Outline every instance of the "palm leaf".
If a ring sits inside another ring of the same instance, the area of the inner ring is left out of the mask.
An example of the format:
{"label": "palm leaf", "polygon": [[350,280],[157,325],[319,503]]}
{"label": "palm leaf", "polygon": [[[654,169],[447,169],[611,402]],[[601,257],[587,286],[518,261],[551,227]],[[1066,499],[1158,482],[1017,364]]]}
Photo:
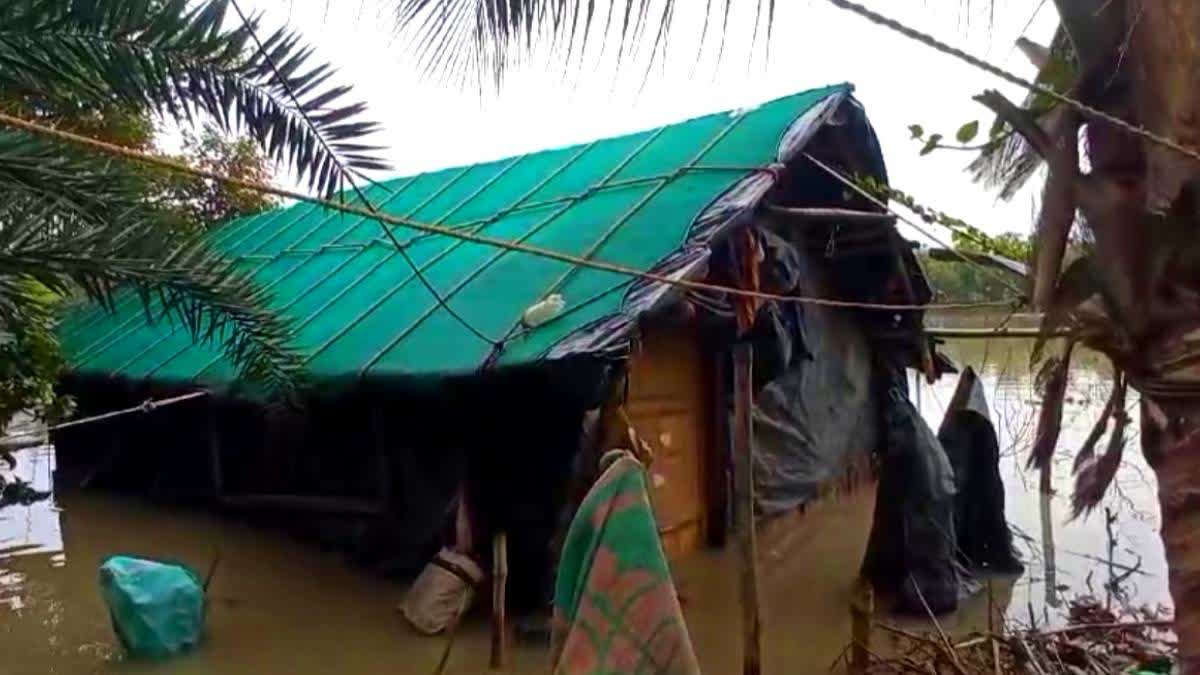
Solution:
{"label": "palm leaf", "polygon": [[[399,32],[410,39],[422,69],[429,75],[500,85],[507,70],[542,46],[567,52],[568,58],[582,57],[590,43],[600,39],[604,49],[616,47],[618,65],[633,57],[646,56],[649,67],[667,54],[668,41],[677,28],[678,0],[662,0],[652,8],[651,0],[611,0],[606,11],[598,13],[596,0],[392,0]],[[704,7],[705,16],[699,34],[702,43],[712,35],[719,35],[723,49],[733,0],[707,0]],[[776,0],[756,0],[755,44],[762,33],[769,43]],[[721,31],[712,30],[716,19],[722,22]]]}
{"label": "palm leaf", "polygon": [[35,93],[40,96],[97,104],[116,103],[152,109],[181,121],[191,121],[198,113],[211,116],[227,130],[245,132],[266,149],[272,159],[284,163],[315,190],[328,195],[344,187],[345,176],[338,165],[360,172],[386,169],[376,150],[361,140],[377,130],[374,124],[361,120],[364,104],[344,102],[349,88],[329,85],[334,72],[330,65],[310,65],[313,50],[284,28],[263,39],[261,49],[253,42],[256,19],[230,29],[225,18],[230,0],[164,0],[0,0],[0,90]]}
{"label": "palm leaf", "polygon": [[1108,400],[1102,412],[1075,458],[1073,465],[1073,473],[1078,474],[1084,466],[1090,463],[1094,459],[1096,446],[1107,430],[1109,421],[1116,412],[1118,395],[1124,396],[1120,383],[1122,375],[1118,370],[1114,375],[1114,384]]}
{"label": "palm leaf", "polygon": [[[1004,121],[998,118],[993,124],[990,134],[993,141],[985,145],[980,154],[968,167],[975,180],[990,188],[998,189],[1001,199],[1010,199],[1024,187],[1042,165],[1043,160],[1021,134],[1017,133]],[[1072,86],[1076,71],[1075,58],[1067,32],[1061,28],[1056,33],[1050,46],[1050,61],[1039,73],[1037,83],[1065,92]],[[1056,103],[1043,94],[1031,93],[1024,102],[1023,108],[1045,124],[1056,109]]]}
{"label": "palm leaf", "polygon": [[[162,210],[140,197],[138,176],[129,174],[128,165],[73,154],[70,150],[13,132],[0,132],[0,322],[9,327],[28,321],[34,308],[18,290],[30,280],[64,297],[81,293],[111,309],[120,289],[128,289],[139,296],[150,320],[176,320],[198,340],[220,344],[245,377],[286,395],[299,380],[299,362],[289,347],[290,331],[283,321],[266,310],[268,297],[242,272],[212,249],[199,237],[180,239],[177,228],[164,226]],[[55,159],[45,170],[13,171],[26,165],[26,159],[45,156]],[[74,179],[59,183],[60,173],[73,173]],[[55,184],[62,186],[59,195],[52,194]],[[11,180],[15,173],[25,180]]]}
{"label": "palm leaf", "polygon": [[113,208],[122,209],[144,197],[145,182],[136,172],[120,170],[107,160],[87,157],[23,133],[0,130],[0,188],[10,193],[19,193],[23,198],[42,203],[55,203],[74,214],[71,223],[82,220],[97,223],[109,217]]}
{"label": "palm leaf", "polygon": [[1051,464],[1061,431],[1062,417],[1069,377],[1070,362],[1074,343],[1068,342],[1061,356],[1047,359],[1036,379],[1036,386],[1042,393],[1043,401],[1036,429],[1034,441],[1027,464],[1028,468],[1036,468],[1046,472]]}
{"label": "palm leaf", "polygon": [[1110,402],[1112,418],[1116,421],[1105,453],[1098,457],[1092,457],[1081,463],[1077,472],[1075,489],[1072,499],[1072,509],[1073,517],[1077,517],[1093,510],[1099,505],[1108,489],[1113,482],[1120,467],[1127,439],[1125,433],[1130,419],[1125,407],[1127,383],[1123,377],[1118,376],[1114,382],[1114,388]]}

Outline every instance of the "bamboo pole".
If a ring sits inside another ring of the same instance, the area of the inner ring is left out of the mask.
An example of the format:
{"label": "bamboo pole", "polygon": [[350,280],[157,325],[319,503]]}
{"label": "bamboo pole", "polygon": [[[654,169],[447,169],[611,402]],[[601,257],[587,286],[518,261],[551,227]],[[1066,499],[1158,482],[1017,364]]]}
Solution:
{"label": "bamboo pole", "polygon": [[506,618],[506,587],[508,572],[507,543],[506,533],[500,532],[495,535],[493,542],[492,608],[491,669],[503,668],[506,663],[506,637],[507,633]]}
{"label": "bamboo pole", "polygon": [[891,214],[835,208],[805,208],[770,206],[769,210],[771,214],[793,223],[802,225],[811,223],[820,224],[825,223],[891,225],[896,222],[896,217]]}
{"label": "bamboo pole", "polygon": [[[1038,328],[925,328],[926,334],[932,337],[947,339],[1035,339],[1042,335],[1042,331]],[[1067,333],[1060,331],[1049,334],[1049,337],[1067,337]]]}
{"label": "bamboo pole", "polygon": [[733,350],[735,413],[734,429],[735,477],[737,501],[735,508],[738,544],[741,567],[741,601],[743,612],[743,675],[761,675],[761,616],[754,512],[752,399],[753,395],[752,384],[753,348],[748,344],[737,344]]}
{"label": "bamboo pole", "polygon": [[1039,496],[1039,510],[1042,539],[1043,570],[1046,605],[1057,609],[1061,604],[1058,596],[1057,583],[1057,559],[1054,537],[1054,526],[1052,514],[1052,495],[1046,479],[1049,475],[1049,467],[1043,468],[1043,489]]}
{"label": "bamboo pole", "polygon": [[860,577],[856,585],[850,608],[852,623],[852,641],[850,656],[850,675],[865,675],[870,667],[871,657],[871,637],[874,608],[874,598],[873,589],[869,581],[864,577]]}

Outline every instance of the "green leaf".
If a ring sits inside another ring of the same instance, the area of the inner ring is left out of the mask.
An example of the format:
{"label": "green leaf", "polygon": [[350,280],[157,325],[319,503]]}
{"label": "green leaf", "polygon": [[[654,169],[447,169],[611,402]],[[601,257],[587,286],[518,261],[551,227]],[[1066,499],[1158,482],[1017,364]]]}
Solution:
{"label": "green leaf", "polygon": [[[612,50],[618,69],[643,60],[647,78],[654,66],[661,65],[674,44],[669,37],[695,29],[700,43],[695,58],[715,53],[716,62],[723,60],[726,39],[748,41],[752,51],[769,46],[777,0],[662,0],[618,0],[605,3],[589,0],[389,0],[399,35],[398,44],[411,46],[417,69],[460,86],[499,87],[510,67],[528,61],[544,49],[566,56],[568,68],[581,69],[586,59],[596,58],[589,46],[597,39],[603,44],[600,51]],[[749,18],[745,12],[754,11],[753,28],[734,19],[733,5],[738,5],[737,18]],[[696,15],[678,10],[704,9],[702,24],[689,21]]]}
{"label": "green leaf", "polygon": [[273,160],[287,165],[298,180],[307,182],[327,197],[344,188],[348,173],[382,170],[387,164],[363,140],[378,130],[375,125],[359,120],[366,106],[344,100],[350,89],[330,84],[331,66],[312,63],[313,52],[295,33],[282,29],[263,37],[259,49],[258,20],[252,16],[239,25],[224,22],[231,0],[157,0],[0,0],[0,91],[36,95],[46,99],[94,106],[112,102],[136,109],[150,108],[183,124],[192,124],[198,112],[216,121],[226,131],[239,130],[257,142]]}
{"label": "green leaf", "polygon": [[921,156],[926,156],[936,150],[943,137],[941,134],[932,134],[927,140],[920,153]]}
{"label": "green leaf", "polygon": [[968,144],[976,138],[980,129],[980,125],[979,121],[971,121],[960,127],[956,134],[956,140],[961,144]]}
{"label": "green leaf", "polygon": [[[266,293],[247,273],[201,238],[181,238],[179,230],[163,220],[172,214],[145,197],[144,185],[130,165],[84,154],[19,132],[0,130],[0,332],[19,334],[36,320],[36,301],[45,296],[86,297],[95,303],[89,312],[98,315],[141,302],[148,315],[166,315],[178,331],[220,346],[245,379],[287,396],[300,380],[300,362],[291,348],[291,325],[267,309]],[[0,358],[0,390],[4,385],[5,359]],[[0,426],[3,421],[3,404],[0,400]]]}
{"label": "green leaf", "polygon": [[917,124],[913,124],[908,127],[908,129],[911,134],[911,138],[915,140],[920,139],[924,137],[925,133],[923,126]]}

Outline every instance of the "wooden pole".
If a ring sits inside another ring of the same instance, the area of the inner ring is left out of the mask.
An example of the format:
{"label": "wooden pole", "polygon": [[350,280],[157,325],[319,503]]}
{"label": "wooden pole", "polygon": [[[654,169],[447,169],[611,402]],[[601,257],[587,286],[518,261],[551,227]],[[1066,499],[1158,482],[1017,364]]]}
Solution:
{"label": "wooden pole", "polygon": [[223,495],[223,478],[221,436],[218,416],[215,404],[210,402],[208,418],[208,434],[210,458],[211,483],[215,499],[220,500]]}
{"label": "wooden pole", "polygon": [[833,208],[805,208],[770,206],[768,211],[773,215],[797,224],[824,224],[829,223],[848,224],[893,225],[897,219],[892,214]]}
{"label": "wooden pole", "polygon": [[731,485],[729,393],[728,389],[729,355],[722,348],[712,360],[710,383],[709,388],[712,400],[709,408],[712,416],[706,445],[705,470],[706,502],[708,506],[706,525],[707,544],[713,549],[723,549],[727,544],[730,516],[730,501]]}
{"label": "wooden pole", "polygon": [[856,584],[850,607],[852,623],[852,640],[849,672],[853,675],[862,675],[868,672],[870,665],[871,652],[870,648],[874,607],[874,598],[873,589],[869,581],[865,577],[861,577]]}
{"label": "wooden pole", "polygon": [[[1042,335],[1041,329],[1037,328],[926,328],[925,332],[932,337],[948,339],[1017,339],[1026,340],[1038,338]],[[1067,337],[1069,333],[1062,331],[1056,331],[1046,335],[1050,337]]]}
{"label": "wooden pole", "polygon": [[506,533],[500,532],[495,535],[493,542],[492,608],[491,669],[504,668],[506,661],[506,585],[508,573],[508,566]]}
{"label": "wooden pole", "polygon": [[735,507],[737,534],[741,567],[741,600],[743,612],[743,675],[761,675],[761,618],[754,510],[753,469],[754,465],[752,416],[753,394],[752,384],[753,348],[748,344],[737,344],[733,350],[735,420],[734,424],[735,486],[737,502]]}

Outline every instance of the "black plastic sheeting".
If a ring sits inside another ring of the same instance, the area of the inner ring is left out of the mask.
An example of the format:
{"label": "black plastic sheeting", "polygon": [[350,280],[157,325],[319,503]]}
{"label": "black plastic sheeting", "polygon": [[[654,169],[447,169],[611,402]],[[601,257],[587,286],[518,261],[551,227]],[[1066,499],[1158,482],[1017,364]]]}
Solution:
{"label": "black plastic sheeting", "polygon": [[962,598],[982,590],[974,571],[1020,572],[1004,513],[1003,487],[998,467],[998,441],[988,415],[986,398],[974,372],[967,369],[938,437],[934,434],[909,399],[905,370],[887,363],[880,364],[878,384],[885,401],[881,476],[872,531],[863,571],[877,589],[895,597],[897,611],[915,614],[954,612]]}
{"label": "black plastic sheeting", "polygon": [[[878,412],[871,385],[871,347],[853,314],[837,308],[788,302],[765,302],[758,310],[753,326],[746,335],[738,337],[733,301],[724,293],[693,292],[688,295],[700,312],[711,342],[725,345],[741,339],[753,344],[754,424],[756,513],[769,516],[795,509],[816,497],[822,484],[841,475],[854,461],[868,458],[876,445]],[[765,227],[754,230],[755,255],[740,252],[744,239],[723,241],[713,252],[714,269],[737,279],[744,273],[738,269],[747,259],[757,259],[760,286],[768,292],[816,297],[831,296],[822,265],[811,261],[809,255]],[[727,432],[733,432],[733,400],[729,399]],[[726,390],[733,386],[727,376]]]}
{"label": "black plastic sheeting", "polygon": [[[780,374],[757,392],[753,413],[757,510],[767,517],[795,509],[816,497],[821,485],[840,476],[853,461],[868,457],[877,445],[878,411],[872,387],[871,347],[850,313],[826,307],[793,305],[772,305],[760,313],[755,329],[756,376],[768,366]],[[821,295],[813,274],[801,273],[799,291],[806,295]]]}
{"label": "black plastic sheeting", "polygon": [[999,445],[983,386],[973,369],[965,368],[938,433],[938,438],[955,472],[958,489],[955,504],[955,525],[959,558],[968,567],[1006,573],[1019,573],[1024,569],[1012,546],[1012,535],[1005,517],[1005,492],[999,469]]}
{"label": "black plastic sheeting", "polygon": [[953,468],[938,440],[909,399],[905,370],[887,365],[881,365],[878,385],[884,401],[884,441],[882,445],[881,475],[872,530],[863,571],[879,591],[896,596],[898,611],[923,614],[926,607],[939,614],[956,610],[960,597],[974,590],[967,586],[967,577],[957,560],[954,513],[957,490]]}

